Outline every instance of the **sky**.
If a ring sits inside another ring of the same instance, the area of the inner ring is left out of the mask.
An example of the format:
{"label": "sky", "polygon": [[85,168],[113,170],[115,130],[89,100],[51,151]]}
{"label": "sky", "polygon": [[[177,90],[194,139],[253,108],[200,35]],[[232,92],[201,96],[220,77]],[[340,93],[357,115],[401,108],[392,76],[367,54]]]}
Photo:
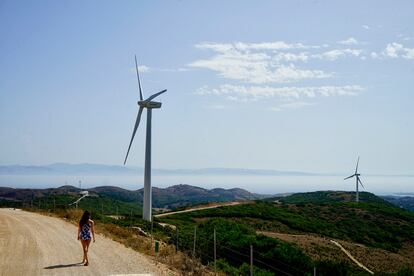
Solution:
{"label": "sky", "polygon": [[[153,168],[195,168],[218,167],[269,169],[330,173],[352,172],[359,154],[361,172],[373,174],[414,174],[413,86],[414,82],[414,2],[410,1],[45,1],[0,1],[0,165],[13,164],[41,165],[58,162],[111,164],[121,165],[125,156],[137,112],[138,89],[134,65],[134,54],[138,59],[143,90],[146,97],[163,89],[169,90],[157,99],[162,102],[162,109],[153,110]],[[129,156],[128,165],[143,166],[145,145],[145,113]]]}

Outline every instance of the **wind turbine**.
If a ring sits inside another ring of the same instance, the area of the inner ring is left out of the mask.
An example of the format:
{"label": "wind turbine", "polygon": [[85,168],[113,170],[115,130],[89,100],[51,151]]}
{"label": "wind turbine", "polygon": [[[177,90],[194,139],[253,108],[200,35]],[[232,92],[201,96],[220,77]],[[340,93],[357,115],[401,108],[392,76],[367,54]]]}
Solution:
{"label": "wind turbine", "polygon": [[356,167],[355,172],[354,174],[350,176],[345,178],[344,180],[354,177],[356,177],[356,202],[359,202],[359,183],[364,189],[364,187],[360,179],[360,174],[358,172],[359,156],[358,157],[357,163]]}
{"label": "wind turbine", "polygon": [[157,93],[156,93],[144,100],[141,86],[138,68],[136,54],[135,59],[136,71],[138,83],[140,100],[138,102],[139,109],[128,150],[124,162],[124,166],[127,160],[130,149],[135,135],[140,122],[141,116],[144,108],[148,109],[147,110],[146,141],[145,158],[144,181],[144,190],[143,215],[143,219],[148,221],[152,221],[152,200],[151,177],[151,127],[152,109],[161,108],[161,102],[151,101],[168,90],[165,89]]}

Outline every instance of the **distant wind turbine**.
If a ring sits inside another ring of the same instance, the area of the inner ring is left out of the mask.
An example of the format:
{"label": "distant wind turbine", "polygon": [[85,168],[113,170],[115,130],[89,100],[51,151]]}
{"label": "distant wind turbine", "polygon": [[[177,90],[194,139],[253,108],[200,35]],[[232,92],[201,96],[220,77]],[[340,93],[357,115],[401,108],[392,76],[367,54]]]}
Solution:
{"label": "distant wind turbine", "polygon": [[360,179],[360,175],[362,175],[358,173],[359,155],[358,157],[357,164],[356,166],[355,173],[352,175],[348,177],[344,178],[344,180],[354,177],[356,177],[356,202],[359,202],[359,183],[364,189],[364,187]]}
{"label": "distant wind turbine", "polygon": [[130,149],[135,135],[140,122],[142,112],[145,107],[147,110],[146,143],[145,158],[144,185],[143,219],[148,221],[152,221],[152,200],[151,177],[151,125],[152,109],[161,108],[161,102],[150,101],[167,91],[166,89],[156,93],[144,100],[140,82],[137,60],[135,55],[135,61],[137,78],[138,82],[140,99],[138,103],[139,108],[137,117],[128,149],[124,162],[124,166],[127,160]]}

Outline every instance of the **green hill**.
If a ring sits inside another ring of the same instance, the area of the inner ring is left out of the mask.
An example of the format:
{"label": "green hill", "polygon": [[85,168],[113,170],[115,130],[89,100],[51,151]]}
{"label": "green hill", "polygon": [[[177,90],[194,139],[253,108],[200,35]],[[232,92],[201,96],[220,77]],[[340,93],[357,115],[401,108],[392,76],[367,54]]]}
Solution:
{"label": "green hill", "polygon": [[[355,202],[355,192],[335,191],[316,191],[318,192],[300,193],[296,193],[285,197],[269,198],[268,201],[273,201],[278,200],[284,203],[291,204],[305,204],[309,203],[318,204],[330,203],[341,202]],[[375,195],[371,193],[365,192],[359,192],[359,198],[360,202],[381,203],[385,204],[386,201]]]}
{"label": "green hill", "polygon": [[[297,235],[304,236],[308,235],[334,239],[356,244],[360,244],[389,256],[397,256],[404,245],[414,245],[414,214],[399,208],[370,193],[361,193],[361,202],[354,203],[355,193],[326,191],[320,192],[295,194],[282,198],[274,198],[270,200],[259,200],[254,203],[229,206],[186,213],[177,214],[162,218],[161,221],[175,225],[182,229],[190,229],[196,225],[202,230],[212,223],[217,225],[217,221],[229,224],[228,229],[241,229],[251,238],[243,238],[242,234],[222,234],[226,245],[236,251],[248,252],[246,239],[250,239],[250,243],[255,244],[263,254],[268,254],[272,243],[271,238],[256,234],[262,231],[285,234],[293,236]],[[290,267],[296,267],[303,271],[308,271],[312,265],[316,265],[326,273],[321,275],[343,275],[365,273],[351,262],[344,263],[325,260],[321,257],[313,262],[294,244],[277,239],[273,239],[279,243],[274,245],[278,253],[268,255],[267,261],[280,260],[288,266],[279,265],[279,268],[287,269],[292,274],[298,274]],[[240,264],[236,262],[229,256],[226,260],[231,265],[238,268]],[[320,251],[320,256],[324,255],[322,246],[315,244],[315,252]],[[399,268],[395,266],[383,268],[387,271],[395,271]],[[404,256],[406,262],[410,262],[414,267],[414,259],[409,260]],[[301,256],[299,261],[294,256]],[[188,237],[191,241],[191,232]],[[266,265],[261,267],[266,270]]]}
{"label": "green hill", "polygon": [[[264,198],[265,195],[253,194],[245,190],[236,188],[232,189],[206,189],[189,185],[180,184],[165,188],[152,187],[153,203],[153,208],[173,209],[203,203],[242,200]],[[69,204],[80,197],[80,189],[72,186],[63,186],[58,188],[38,189],[16,189],[4,187],[0,187],[0,206],[22,207],[23,206],[33,205],[39,208],[50,208],[57,205],[60,208],[67,208]],[[135,190],[129,190],[112,186],[103,186],[87,189],[90,196],[83,199],[80,203],[81,208],[102,212],[102,207],[105,214],[115,214],[117,209],[120,212],[138,212],[142,209],[143,189]]]}

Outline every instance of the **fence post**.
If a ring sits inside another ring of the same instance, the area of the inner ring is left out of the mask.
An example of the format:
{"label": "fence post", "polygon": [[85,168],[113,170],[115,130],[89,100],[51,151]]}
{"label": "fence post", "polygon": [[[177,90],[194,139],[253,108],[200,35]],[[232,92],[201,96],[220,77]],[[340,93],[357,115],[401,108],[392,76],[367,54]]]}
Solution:
{"label": "fence post", "polygon": [[314,267],[313,271],[313,275],[316,276],[316,267]]}
{"label": "fence post", "polygon": [[195,225],[194,230],[194,236],[193,251],[193,259],[195,259],[195,255],[196,243],[196,229],[197,229]]}
{"label": "fence post", "polygon": [[54,204],[53,202],[53,207],[54,205],[53,209],[55,213],[56,206],[55,197],[53,199]]}
{"label": "fence post", "polygon": [[132,217],[132,208],[130,211],[130,221],[132,227],[132,220],[133,222]]}
{"label": "fence post", "polygon": [[153,234],[153,219],[151,219],[151,237]]}
{"label": "fence post", "polygon": [[253,247],[254,246],[250,245],[250,276],[253,276]]}
{"label": "fence post", "polygon": [[216,266],[216,228],[214,228],[214,270],[215,274],[217,273]]}
{"label": "fence post", "polygon": [[178,252],[179,248],[179,240],[178,242],[179,237],[179,233],[178,226],[176,226],[176,252]]}
{"label": "fence post", "polygon": [[101,214],[103,217],[103,202],[101,202]]}

